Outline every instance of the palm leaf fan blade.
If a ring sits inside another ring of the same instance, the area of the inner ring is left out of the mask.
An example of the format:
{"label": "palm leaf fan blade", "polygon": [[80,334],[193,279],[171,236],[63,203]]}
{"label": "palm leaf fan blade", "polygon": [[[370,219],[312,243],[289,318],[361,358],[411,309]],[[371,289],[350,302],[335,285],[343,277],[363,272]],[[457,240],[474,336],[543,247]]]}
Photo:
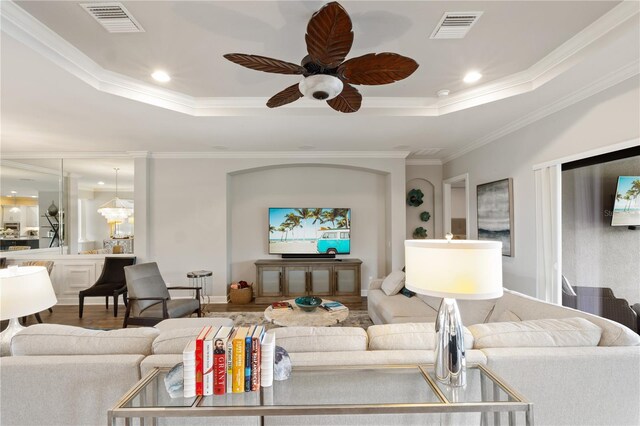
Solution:
{"label": "palm leaf fan blade", "polygon": [[359,110],[361,106],[362,98],[361,94],[352,86],[348,84],[344,84],[342,92],[335,98],[328,101],[327,102],[330,107],[337,111],[345,113],[350,113],[355,112]]}
{"label": "palm leaf fan blade", "polygon": [[325,68],[334,68],[341,64],[352,47],[354,36],[352,29],[352,23],[348,14],[342,6],[336,2],[331,2],[324,6],[313,15],[308,24],[305,39],[307,46],[307,50],[313,62]]}
{"label": "palm leaf fan blade", "polygon": [[268,100],[267,105],[269,108],[273,108],[285,105],[293,102],[304,96],[300,91],[297,83],[279,92]]}
{"label": "palm leaf fan blade", "polygon": [[392,83],[406,78],[412,74],[419,66],[415,60],[395,53],[382,53],[378,54],[373,53],[347,60],[339,67],[338,72],[344,81],[352,84],[373,85],[379,85]]}
{"label": "palm leaf fan blade", "polygon": [[287,74],[302,74],[306,72],[305,68],[299,65],[272,58],[256,55],[254,55],[235,53],[225,54],[224,58],[239,65],[255,70],[272,73]]}

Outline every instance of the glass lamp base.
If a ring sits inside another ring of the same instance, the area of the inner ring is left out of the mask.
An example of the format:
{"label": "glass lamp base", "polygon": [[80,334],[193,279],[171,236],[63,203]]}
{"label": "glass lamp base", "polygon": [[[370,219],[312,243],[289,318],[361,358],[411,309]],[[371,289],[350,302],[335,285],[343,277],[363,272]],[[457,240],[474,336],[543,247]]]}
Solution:
{"label": "glass lamp base", "polygon": [[0,335],[0,352],[3,356],[10,355],[10,349],[11,339],[20,331],[26,328],[19,324],[19,319],[15,318],[10,320],[7,327]]}
{"label": "glass lamp base", "polygon": [[463,327],[456,300],[451,298],[443,298],[439,310],[435,326],[437,334],[435,361],[435,372],[436,378],[441,382],[456,387],[461,387],[466,385],[466,366]]}

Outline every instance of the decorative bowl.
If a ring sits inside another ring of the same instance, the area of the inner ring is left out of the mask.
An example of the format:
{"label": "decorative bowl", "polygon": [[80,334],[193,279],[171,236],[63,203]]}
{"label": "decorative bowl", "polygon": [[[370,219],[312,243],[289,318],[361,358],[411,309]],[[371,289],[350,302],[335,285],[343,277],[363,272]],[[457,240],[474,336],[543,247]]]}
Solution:
{"label": "decorative bowl", "polygon": [[295,304],[299,307],[304,311],[311,312],[315,310],[319,306],[322,304],[322,299],[318,297],[314,296],[305,296],[303,297],[299,297],[295,299]]}

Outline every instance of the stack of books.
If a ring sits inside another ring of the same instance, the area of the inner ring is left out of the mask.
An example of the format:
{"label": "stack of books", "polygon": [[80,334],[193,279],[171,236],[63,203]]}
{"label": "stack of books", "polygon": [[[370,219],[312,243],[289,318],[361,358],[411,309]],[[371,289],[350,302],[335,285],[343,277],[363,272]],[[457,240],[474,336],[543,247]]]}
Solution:
{"label": "stack of books", "polygon": [[285,301],[282,301],[278,302],[273,302],[271,305],[272,309],[293,309],[292,305],[289,302]]}
{"label": "stack of books", "polygon": [[326,302],[321,305],[321,307],[330,312],[337,311],[345,310],[348,308],[342,304],[342,303],[334,301],[330,302]]}
{"label": "stack of books", "polygon": [[[266,334],[264,326],[238,327],[216,327],[208,326],[203,328],[194,341],[189,342],[183,352],[184,374],[184,397],[219,395],[255,391],[261,387],[263,374],[270,378],[273,374],[273,363],[262,363],[263,351],[269,351],[273,352],[274,348],[270,338],[269,343],[263,348]],[[273,358],[273,354],[267,354],[267,359]]]}

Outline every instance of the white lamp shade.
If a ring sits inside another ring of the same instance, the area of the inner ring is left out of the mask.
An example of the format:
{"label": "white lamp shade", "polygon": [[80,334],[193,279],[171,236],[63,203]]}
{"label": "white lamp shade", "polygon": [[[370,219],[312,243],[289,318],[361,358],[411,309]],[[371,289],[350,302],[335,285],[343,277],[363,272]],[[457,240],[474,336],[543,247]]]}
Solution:
{"label": "white lamp shade", "polygon": [[502,280],[502,243],[493,241],[448,240],[405,240],[406,288],[414,292],[431,296],[464,299],[488,299],[500,297],[503,293]]}
{"label": "white lamp shade", "polygon": [[49,276],[45,267],[37,266],[30,266],[16,268],[12,267],[5,269],[0,269],[0,320],[17,318],[45,310],[57,303],[57,299],[52,286]]}

